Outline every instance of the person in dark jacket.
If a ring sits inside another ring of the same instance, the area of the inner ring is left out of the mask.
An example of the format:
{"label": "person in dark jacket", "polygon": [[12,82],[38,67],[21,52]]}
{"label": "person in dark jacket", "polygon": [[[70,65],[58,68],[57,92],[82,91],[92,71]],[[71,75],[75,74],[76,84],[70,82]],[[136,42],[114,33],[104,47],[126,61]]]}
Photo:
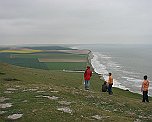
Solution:
{"label": "person in dark jacket", "polygon": [[107,84],[107,83],[106,80],[102,86],[102,92],[107,92],[107,87],[108,89]]}
{"label": "person in dark jacket", "polygon": [[87,70],[86,68],[84,75],[85,85],[85,89],[88,90],[89,90],[90,80],[90,79],[92,75],[92,71],[90,70],[90,66],[87,66]]}

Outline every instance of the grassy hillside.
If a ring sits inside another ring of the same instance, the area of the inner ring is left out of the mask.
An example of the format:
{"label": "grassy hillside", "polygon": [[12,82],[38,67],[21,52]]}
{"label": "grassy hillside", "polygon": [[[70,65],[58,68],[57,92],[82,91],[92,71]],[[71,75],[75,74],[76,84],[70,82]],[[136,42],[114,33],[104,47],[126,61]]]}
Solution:
{"label": "grassy hillside", "polygon": [[[151,98],[149,103],[141,103],[142,96],[118,89],[114,88],[113,90],[114,94],[109,96],[108,93],[101,93],[101,89],[102,81],[100,81],[97,74],[93,74],[91,81],[90,91],[85,91],[83,88],[83,73],[69,72],[65,72],[58,70],[42,70],[38,69],[26,68],[10,65],[4,63],[0,63],[0,103],[1,107],[0,114],[0,122],[9,121],[8,116],[16,113],[24,115],[21,118],[16,120],[18,122],[32,122],[34,121],[39,122],[62,121],[79,121],[77,122],[83,121],[85,122],[98,120],[107,122],[111,121],[116,122],[152,122],[152,115],[151,113],[152,107]],[[9,103],[13,106],[6,108],[2,108],[2,104]],[[7,97],[9,99],[2,100]]]}

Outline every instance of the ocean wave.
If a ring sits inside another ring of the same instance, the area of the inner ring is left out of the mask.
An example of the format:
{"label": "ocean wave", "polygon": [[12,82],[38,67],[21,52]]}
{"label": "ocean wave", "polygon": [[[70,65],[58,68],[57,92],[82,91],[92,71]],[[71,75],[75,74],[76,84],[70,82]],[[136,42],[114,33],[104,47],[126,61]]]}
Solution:
{"label": "ocean wave", "polygon": [[91,60],[91,64],[94,69],[94,71],[98,74],[103,74],[103,75],[108,73],[108,72],[105,65],[101,64],[99,60],[98,59],[98,54],[97,56],[94,52],[93,54],[93,58]]}
{"label": "ocean wave", "polygon": [[[109,73],[105,65],[101,64],[99,57],[99,55],[102,56],[98,53],[93,53],[93,58],[91,60],[91,64],[94,69],[94,71],[98,74],[102,74],[103,80],[107,81],[108,77],[108,73]],[[115,79],[114,80],[113,87],[115,87],[125,90],[129,89],[128,90],[130,89],[124,86],[119,82]],[[115,67],[116,66],[118,68],[119,68],[121,67],[115,64],[117,63],[113,63]],[[104,55],[104,59],[105,57],[109,59],[110,57]]]}
{"label": "ocean wave", "polygon": [[135,83],[139,83],[140,82],[141,84],[142,80],[141,79],[137,79],[132,77],[122,77],[122,79],[127,79],[125,80],[130,81]]}

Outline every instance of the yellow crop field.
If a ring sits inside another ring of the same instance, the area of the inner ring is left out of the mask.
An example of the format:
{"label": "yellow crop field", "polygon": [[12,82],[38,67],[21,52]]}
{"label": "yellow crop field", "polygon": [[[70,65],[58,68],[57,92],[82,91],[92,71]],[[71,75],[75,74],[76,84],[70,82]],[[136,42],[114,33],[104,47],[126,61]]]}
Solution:
{"label": "yellow crop field", "polygon": [[38,52],[42,52],[44,51],[40,50],[26,49],[15,50],[11,49],[13,50],[9,49],[11,50],[0,50],[0,53],[6,53],[4,52],[9,53],[33,53]]}

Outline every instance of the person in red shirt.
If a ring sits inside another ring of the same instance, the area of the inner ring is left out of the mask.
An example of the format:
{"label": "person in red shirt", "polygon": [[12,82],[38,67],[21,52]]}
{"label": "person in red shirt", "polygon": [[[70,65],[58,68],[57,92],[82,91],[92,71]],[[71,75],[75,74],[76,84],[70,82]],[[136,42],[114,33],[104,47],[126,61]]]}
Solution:
{"label": "person in red shirt", "polygon": [[147,79],[147,75],[144,76],[144,81],[142,83],[141,92],[143,92],[143,98],[142,102],[145,102],[145,99],[148,103],[149,102],[148,98],[148,94],[149,82]]}
{"label": "person in red shirt", "polygon": [[85,85],[85,89],[88,90],[89,90],[90,80],[90,79],[92,75],[92,71],[90,70],[90,66],[87,66],[87,70],[86,68],[84,75]]}

